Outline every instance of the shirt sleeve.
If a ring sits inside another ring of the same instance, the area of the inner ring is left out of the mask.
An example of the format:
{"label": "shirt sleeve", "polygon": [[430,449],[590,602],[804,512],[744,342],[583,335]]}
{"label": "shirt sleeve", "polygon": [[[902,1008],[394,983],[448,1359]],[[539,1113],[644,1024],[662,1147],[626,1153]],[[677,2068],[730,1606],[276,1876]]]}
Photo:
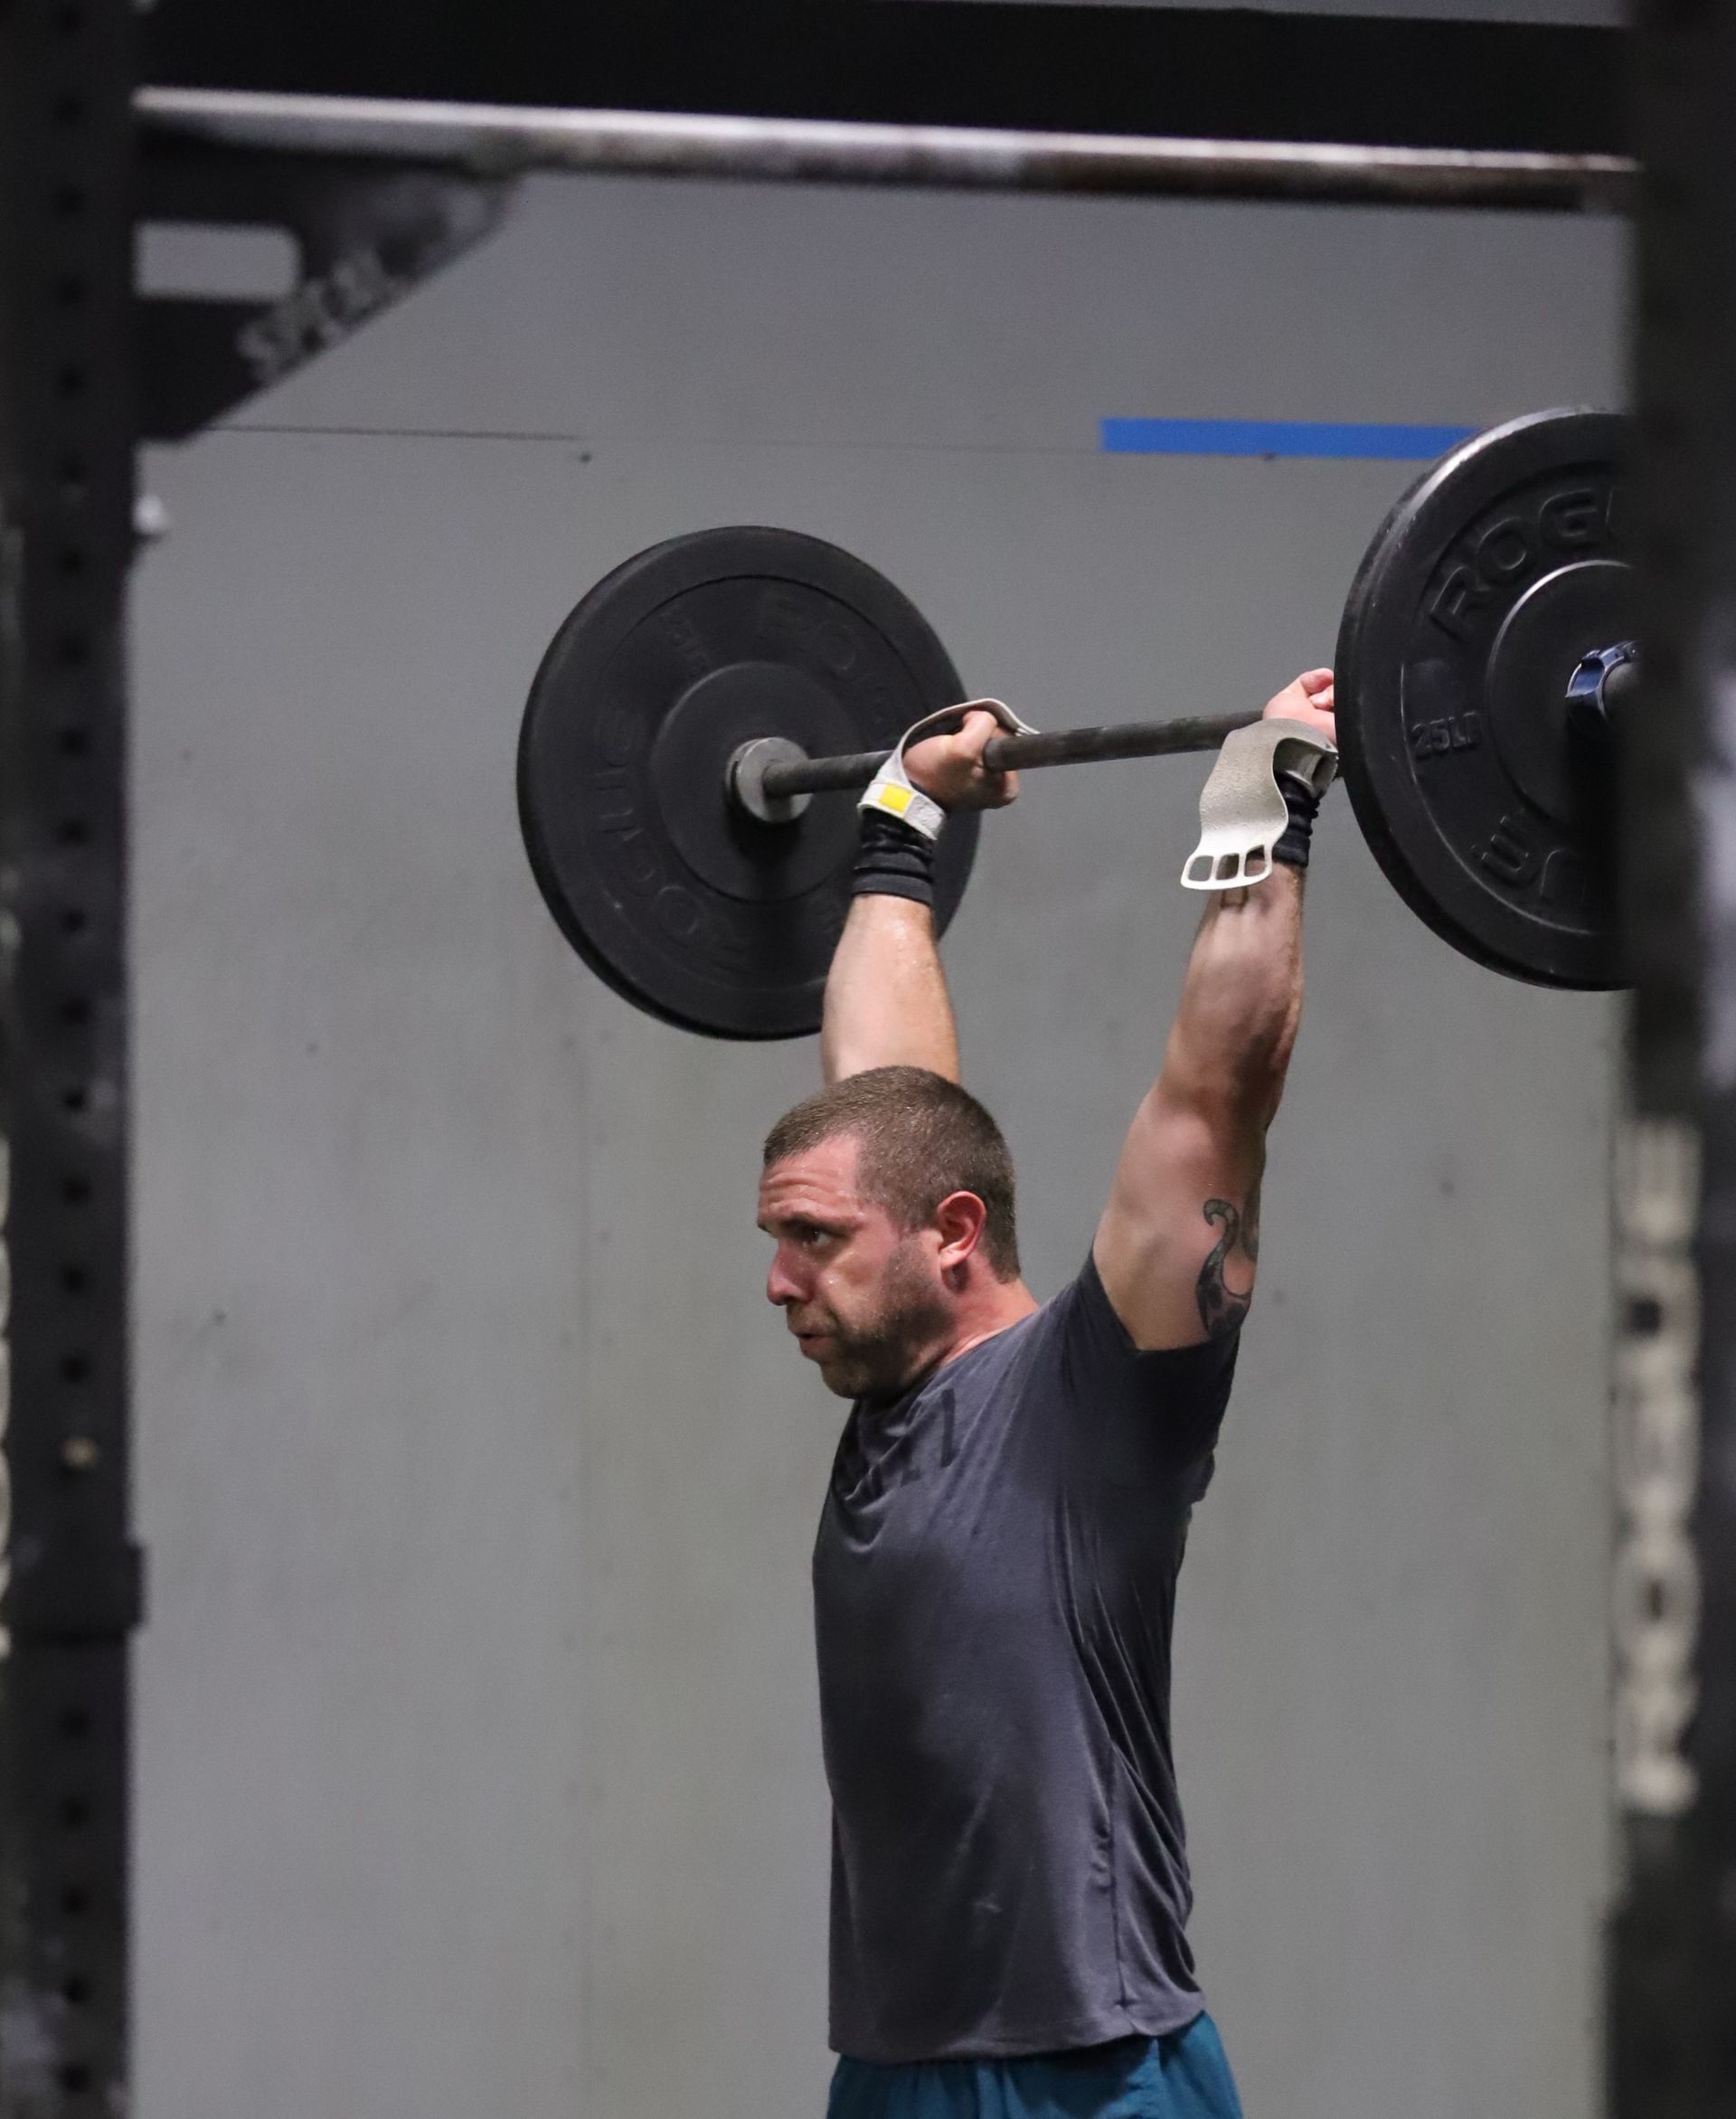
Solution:
{"label": "shirt sleeve", "polygon": [[1239,1348],[1239,1330],[1182,1349],[1138,1349],[1107,1294],[1093,1256],[1089,1254],[1080,1273],[1064,1296],[1063,1367],[1068,1392],[1084,1436],[1094,1436],[1103,1469],[1118,1481],[1137,1482],[1153,1472],[1210,1459],[1226,1408]]}

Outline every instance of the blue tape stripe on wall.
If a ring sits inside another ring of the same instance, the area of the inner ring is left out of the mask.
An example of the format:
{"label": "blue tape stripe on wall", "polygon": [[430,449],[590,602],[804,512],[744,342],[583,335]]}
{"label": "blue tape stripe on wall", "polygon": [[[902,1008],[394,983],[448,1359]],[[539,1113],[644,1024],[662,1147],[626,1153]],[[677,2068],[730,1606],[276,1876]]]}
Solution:
{"label": "blue tape stripe on wall", "polygon": [[1467,426],[1105,417],[1101,421],[1101,449],[1109,453],[1207,456],[1426,460],[1438,457],[1477,430]]}

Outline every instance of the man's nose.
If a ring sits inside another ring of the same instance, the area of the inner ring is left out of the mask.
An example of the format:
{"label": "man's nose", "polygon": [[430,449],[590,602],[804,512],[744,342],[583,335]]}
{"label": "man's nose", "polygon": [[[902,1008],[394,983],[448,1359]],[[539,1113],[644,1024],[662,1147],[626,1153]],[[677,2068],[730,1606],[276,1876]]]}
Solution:
{"label": "man's nose", "polygon": [[781,1249],[775,1255],[768,1275],[767,1287],[768,1300],[776,1305],[783,1305],[799,1299],[800,1290],[788,1271]]}

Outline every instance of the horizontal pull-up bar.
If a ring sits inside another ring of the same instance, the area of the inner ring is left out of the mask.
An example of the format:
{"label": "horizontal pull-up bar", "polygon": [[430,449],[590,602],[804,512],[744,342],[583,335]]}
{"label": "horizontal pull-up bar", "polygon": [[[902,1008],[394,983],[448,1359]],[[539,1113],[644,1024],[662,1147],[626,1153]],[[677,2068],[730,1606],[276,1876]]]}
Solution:
{"label": "horizontal pull-up bar", "polygon": [[136,111],[146,132],[282,151],[456,164],[479,175],[505,176],[546,170],[778,181],[1564,212],[1624,212],[1632,205],[1638,171],[1628,156],[1401,147],[1333,143],[1242,141],[618,110],[564,109],[151,87],[136,96]]}

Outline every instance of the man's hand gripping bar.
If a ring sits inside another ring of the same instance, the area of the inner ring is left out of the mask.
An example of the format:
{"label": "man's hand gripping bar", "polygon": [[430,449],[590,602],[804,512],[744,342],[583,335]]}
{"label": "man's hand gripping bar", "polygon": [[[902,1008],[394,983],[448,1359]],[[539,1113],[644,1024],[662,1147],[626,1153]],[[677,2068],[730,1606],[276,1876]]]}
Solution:
{"label": "man's hand gripping bar", "polygon": [[890,815],[930,840],[938,839],[946,821],[947,810],[911,782],[904,763],[906,750],[926,738],[957,730],[967,714],[974,711],[988,712],[1008,734],[1033,734],[1038,733],[998,699],[975,699],[941,709],[911,724],[860,797],[859,809]]}

